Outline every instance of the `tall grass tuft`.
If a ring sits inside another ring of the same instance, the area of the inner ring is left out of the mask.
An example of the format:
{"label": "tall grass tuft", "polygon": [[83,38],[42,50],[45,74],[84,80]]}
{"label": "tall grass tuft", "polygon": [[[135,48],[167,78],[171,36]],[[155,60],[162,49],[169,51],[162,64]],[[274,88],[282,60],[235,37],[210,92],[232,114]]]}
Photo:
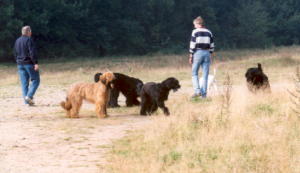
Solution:
{"label": "tall grass tuft", "polygon": [[291,97],[290,99],[292,103],[291,109],[300,119],[300,70],[299,65],[296,69],[296,73],[294,79],[294,87],[295,87],[294,91],[289,91],[288,89],[288,93],[289,92]]}
{"label": "tall grass tuft", "polygon": [[230,113],[230,108],[232,101],[232,82],[229,74],[227,72],[225,79],[223,83],[223,89],[221,95],[220,112],[219,118],[218,119],[220,123],[226,123],[228,121]]}

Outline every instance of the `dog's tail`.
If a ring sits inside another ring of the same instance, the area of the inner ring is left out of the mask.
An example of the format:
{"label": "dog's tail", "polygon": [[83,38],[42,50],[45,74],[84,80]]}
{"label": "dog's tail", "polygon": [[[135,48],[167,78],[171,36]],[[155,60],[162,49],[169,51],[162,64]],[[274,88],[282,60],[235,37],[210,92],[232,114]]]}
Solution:
{"label": "dog's tail", "polygon": [[66,110],[69,110],[73,107],[72,106],[68,98],[66,98],[66,101],[62,101],[60,104],[62,108]]}
{"label": "dog's tail", "polygon": [[258,69],[261,71],[263,71],[262,67],[260,63],[258,63]]}

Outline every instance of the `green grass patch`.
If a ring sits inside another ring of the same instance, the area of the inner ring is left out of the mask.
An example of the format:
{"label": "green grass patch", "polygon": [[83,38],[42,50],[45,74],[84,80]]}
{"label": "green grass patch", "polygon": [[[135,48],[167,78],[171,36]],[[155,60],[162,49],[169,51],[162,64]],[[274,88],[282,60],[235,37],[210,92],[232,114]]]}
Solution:
{"label": "green grass patch", "polygon": [[259,115],[263,115],[270,116],[274,114],[276,110],[275,109],[273,105],[271,104],[256,104],[258,105],[254,105],[253,112],[253,114],[259,116]]}

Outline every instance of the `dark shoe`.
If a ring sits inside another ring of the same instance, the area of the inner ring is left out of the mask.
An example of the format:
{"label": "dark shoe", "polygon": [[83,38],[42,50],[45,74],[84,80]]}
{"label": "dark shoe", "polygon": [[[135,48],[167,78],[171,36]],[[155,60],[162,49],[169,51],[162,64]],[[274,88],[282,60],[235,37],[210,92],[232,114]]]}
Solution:
{"label": "dark shoe", "polygon": [[30,98],[26,96],[25,99],[26,104],[30,105],[28,106],[33,106],[35,104],[33,100]]}

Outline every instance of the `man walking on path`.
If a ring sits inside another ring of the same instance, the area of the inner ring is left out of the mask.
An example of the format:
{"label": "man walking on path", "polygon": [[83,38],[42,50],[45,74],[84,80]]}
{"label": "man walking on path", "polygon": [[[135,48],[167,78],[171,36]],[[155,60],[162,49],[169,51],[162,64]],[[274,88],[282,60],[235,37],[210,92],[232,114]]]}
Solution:
{"label": "man walking on path", "polygon": [[[36,49],[33,41],[31,37],[32,34],[30,26],[24,26],[22,29],[22,36],[17,39],[14,46],[14,54],[17,64],[18,71],[21,83],[23,97],[26,105],[32,106],[34,105],[33,98],[36,91],[40,83],[40,79],[38,62],[36,53]],[[31,80],[31,85],[30,83]]]}

